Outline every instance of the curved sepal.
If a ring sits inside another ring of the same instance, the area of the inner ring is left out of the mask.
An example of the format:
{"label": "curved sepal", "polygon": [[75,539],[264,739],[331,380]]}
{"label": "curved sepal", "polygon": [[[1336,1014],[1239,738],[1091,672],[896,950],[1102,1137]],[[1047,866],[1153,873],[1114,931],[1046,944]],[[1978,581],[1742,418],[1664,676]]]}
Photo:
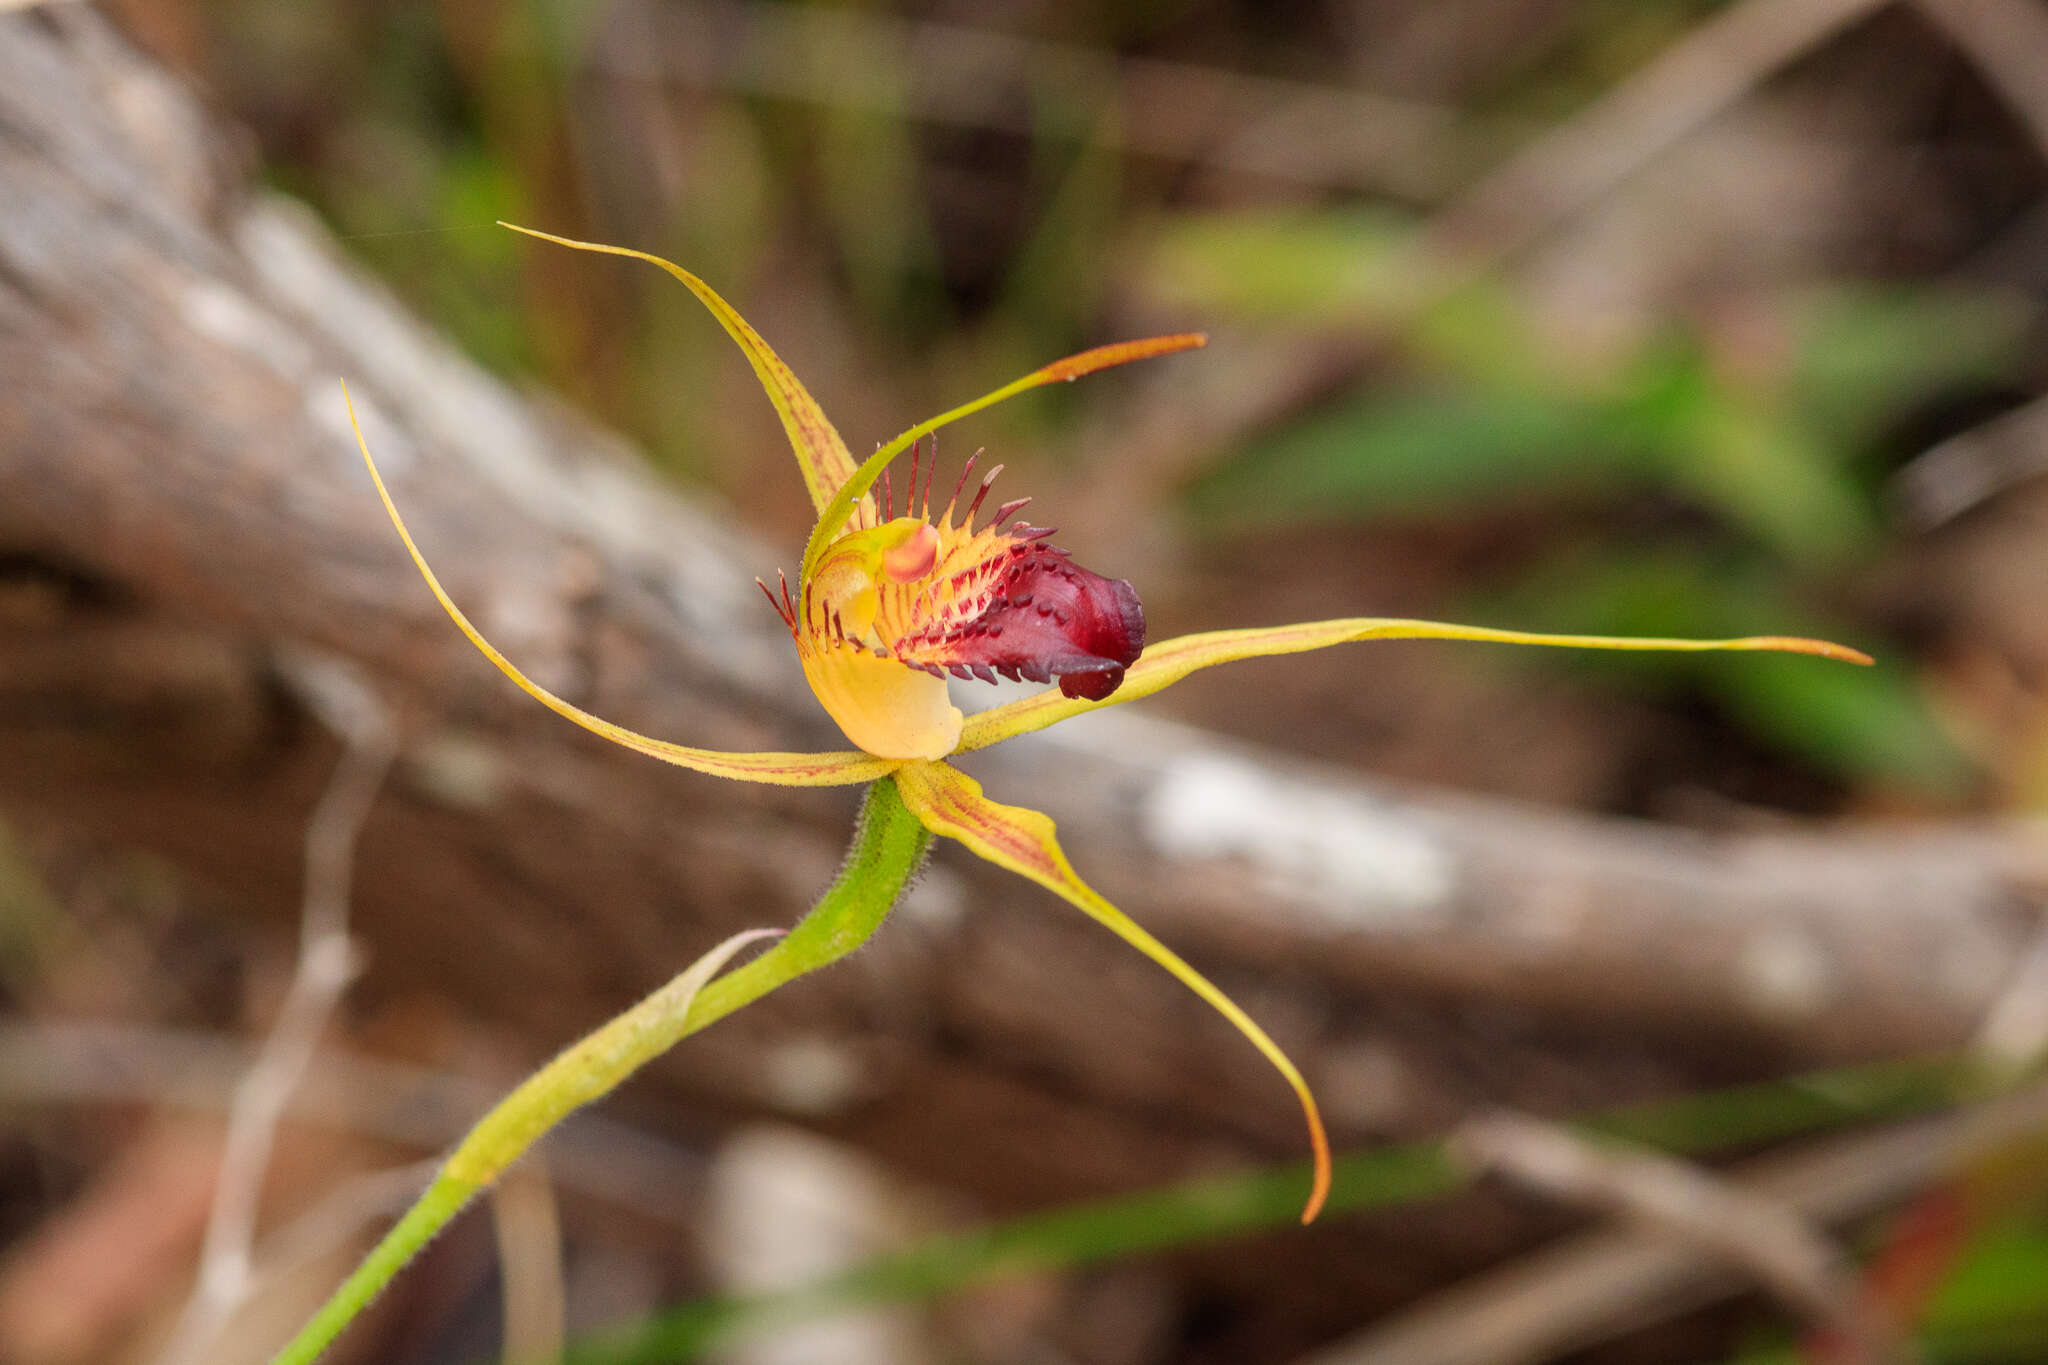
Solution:
{"label": "curved sepal", "polygon": [[734,753],[687,747],[646,736],[584,711],[535,683],[516,667],[480,633],[447,594],[414,541],[369,452],[344,383],[343,392],[352,428],[380,499],[412,559],[439,603],[470,642],[523,691],[572,722],[617,744],[679,766],[725,778],[797,786],[865,784],[889,773],[896,764],[864,753]]}
{"label": "curved sepal", "polygon": [[[705,305],[744,352],[785,427],[815,509],[823,510],[857,468],[838,433],[800,381],[744,318],[700,278],[662,258],[630,248],[574,240],[509,223],[498,224],[525,235],[575,249],[634,258],[656,265],[680,281]],[[837,524],[842,527],[853,513],[859,494],[846,500],[846,513]]]}
{"label": "curved sepal", "polygon": [[1121,704],[1152,695],[1200,669],[1242,659],[1310,651],[1346,643],[1380,639],[1442,639],[1604,650],[1673,652],[1762,651],[1802,653],[1863,665],[1873,662],[1867,654],[1832,642],[1797,637],[1765,636],[1717,640],[1544,634],[1414,620],[1382,618],[1350,618],[1263,628],[1216,631],[1178,637],[1147,647],[1143,657],[1128,669],[1121,689],[1101,702],[1072,699],[1050,690],[968,716],[956,752],[970,751],[1048,726],[1101,705]]}
{"label": "curved sepal", "polygon": [[807,579],[816,562],[889,463],[926,436],[951,423],[1034,388],[1058,382],[1070,382],[1097,371],[1136,361],[1206,346],[1207,334],[1186,332],[1099,346],[1048,364],[996,390],[907,429],[864,460],[839,489],[831,504],[824,508],[804,550],[802,575]]}
{"label": "curved sepal", "polygon": [[906,806],[931,832],[961,841],[976,854],[1049,889],[1082,910],[1174,976],[1233,1024],[1285,1078],[1303,1106],[1315,1159],[1315,1175],[1301,1221],[1312,1222],[1328,1195],[1330,1176],[1330,1151],[1319,1112],[1308,1084],[1288,1057],[1248,1015],[1215,985],[1078,877],[1056,841],[1054,822],[1041,812],[989,800],[976,780],[944,763],[915,762],[898,769],[894,780]]}

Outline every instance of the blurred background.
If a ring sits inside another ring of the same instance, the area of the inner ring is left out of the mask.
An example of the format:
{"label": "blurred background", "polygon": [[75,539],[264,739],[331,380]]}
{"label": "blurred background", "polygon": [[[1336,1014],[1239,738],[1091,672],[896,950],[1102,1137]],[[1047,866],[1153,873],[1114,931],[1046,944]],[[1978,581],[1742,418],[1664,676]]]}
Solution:
{"label": "blurred background", "polygon": [[[1197,325],[1215,336],[1187,412],[1072,450],[1086,393],[1002,411],[978,434],[1104,566],[1141,579],[1159,628],[1351,613],[1490,612],[1538,627],[1702,634],[1795,629],[1890,645],[1880,671],[1655,663],[1581,689],[1571,660],[1430,657],[1431,677],[1402,678],[1403,658],[1322,657],[1280,679],[1327,722],[1305,728],[1292,705],[1234,717],[1229,678],[1199,681],[1166,704],[1207,724],[1400,774],[1637,812],[1690,787],[1812,811],[1862,802],[1944,807],[2041,793],[2048,740],[2016,693],[2027,669],[1962,627],[2039,615],[1952,570],[1999,475],[1919,455],[2026,402],[2039,384],[2046,92],[1992,24],[1971,47],[1914,6],[1816,6],[1772,51],[1672,52],[1719,5],[1537,5],[1129,5],[918,10],[811,5],[133,5],[117,12],[254,137],[260,174],[314,207],[421,314],[498,372],[570,397],[679,480],[716,490],[776,544],[794,540],[806,515],[739,371],[686,296],[655,277],[534,249],[490,225],[497,217],[670,255],[714,281],[789,354],[856,445],[1053,356],[1129,333]],[[1475,722],[1512,743],[1471,744]]]}
{"label": "blurred background", "polygon": [[[1275,1101],[1256,1075],[1190,1123],[1166,1083],[1129,1101],[1162,1153],[1150,1179],[1115,1160],[1003,1191],[1000,1173],[923,1166],[916,1143],[726,1094],[701,1110],[702,1078],[626,1106],[563,1161],[640,1179],[623,1201],[593,1176],[531,1174],[443,1242],[337,1358],[402,1362],[553,1359],[560,1343],[662,1313],[675,1335],[592,1359],[686,1359],[716,1326],[730,1361],[1221,1362],[1392,1360],[2048,1360],[2048,1162],[2028,1123],[1924,1161],[1864,1198],[1812,1206],[1795,1175],[1761,1195],[1716,1175],[1823,1127],[1883,1139],[1902,1109],[2004,1113],[2040,1053],[2038,825],[2048,788],[2048,15],[2038,0],[1337,0],[845,5],[726,0],[490,0],[290,5],[251,0],[111,0],[0,7],[21,35],[92,14],[196,96],[222,182],[298,202],[421,323],[564,425],[622,433],[657,479],[793,566],[809,512],[754,380],[694,300],[659,273],[526,242],[494,219],[664,254],[713,282],[801,374],[855,450],[1059,355],[1125,336],[1201,328],[1209,349],[1007,405],[940,443],[950,463],[983,445],[1081,563],[1139,583],[1153,634],[1366,613],[1625,635],[1825,635],[1878,656],[1865,671],[1782,657],[1614,659],[1453,646],[1365,646],[1191,679],[1147,708],[1227,739],[1247,764],[1313,762],[1395,793],[1457,791],[1614,840],[1941,840],[1956,874],[2000,879],[1986,915],[2005,937],[1947,1014],[1857,1038],[1738,1026],[1489,994],[1490,967],[1358,968],[1341,988],[1309,985],[1254,895],[1197,945],[1238,971],[1253,1012],[1312,1037],[1319,1085],[1379,1098],[1340,1116],[1340,1147],[1389,1161],[1346,1177],[1401,1204],[1309,1234],[1235,1230],[1285,1221],[1298,1176],[1244,1174],[1292,1149]],[[75,770],[17,744],[1,832],[0,1358],[35,1365],[163,1359],[191,1287],[220,1155],[225,1080],[277,1017],[298,948],[291,862],[253,890],[188,863],[142,826],[98,826]],[[367,921],[368,976],[311,1076],[362,1094],[427,1084],[459,1116],[603,1012],[521,1019],[533,980],[472,978],[451,996],[390,916]],[[269,1197],[308,1219],[332,1174],[400,1168],[446,1140],[436,1126],[328,1117],[280,1133]],[[1040,1051],[987,1042],[983,1007],[887,997],[806,1037],[886,1037],[900,1008],[950,1068],[1018,1072],[1056,1104],[1102,1102]],[[1545,1136],[1464,1129],[1455,1163],[1430,1142],[1500,1104],[1582,1118],[1709,1162],[1518,1178]],[[16,581],[0,727],[36,728],[23,646],[91,575],[22,532],[0,550]],[[923,1247],[846,1295],[890,1305],[792,1329],[704,1297],[788,1285]],[[360,1245],[362,1216],[310,1245],[269,1320],[255,1291],[203,1360],[249,1360]],[[1709,1270],[1666,1283],[1531,1260],[1616,1221],[1661,1229],[1614,1265],[1683,1247]],[[61,1081],[78,1026],[119,1023],[128,1071],[96,1092]],[[1612,1300],[1567,1328],[1517,1330],[1517,1282],[1552,1304],[1597,1281]],[[774,1055],[825,1088],[876,1084],[871,1055],[824,1047]],[[1021,1226],[1001,1221],[1198,1174],[1225,1184]],[[1,381],[0,485],[36,425],[19,372]],[[1798,934],[1752,940],[1764,982],[1797,995],[1809,969]],[[645,968],[578,984],[613,1009],[688,956],[661,945]],[[1854,925],[1858,889],[1821,878],[1788,895]],[[771,922],[805,893],[739,879],[739,898]],[[1939,964],[1895,953],[1860,980],[1925,979]],[[1051,982],[1000,1007],[1018,1016],[1065,1009]],[[292,789],[295,828],[322,787],[308,767]],[[937,887],[995,916],[942,860]],[[1117,890],[1114,843],[1082,869]],[[1089,1144],[1086,1126],[1021,1141]],[[435,638],[415,594],[404,629]]]}

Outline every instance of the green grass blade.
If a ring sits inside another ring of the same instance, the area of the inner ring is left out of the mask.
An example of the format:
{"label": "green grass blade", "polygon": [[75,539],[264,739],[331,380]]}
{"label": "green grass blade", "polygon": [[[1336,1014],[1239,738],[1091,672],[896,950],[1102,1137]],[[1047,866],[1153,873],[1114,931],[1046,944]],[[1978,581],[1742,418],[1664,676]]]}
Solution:
{"label": "green grass blade", "polygon": [[[849,1309],[938,1298],[981,1282],[1031,1271],[1067,1268],[1285,1227],[1296,1222],[1306,1163],[1294,1163],[1234,1176],[1210,1178],[1062,1208],[959,1234],[948,1235],[790,1290],[757,1295],[711,1297],[688,1303],[658,1317],[577,1343],[566,1358],[570,1365],[669,1365],[719,1345]],[[1581,1121],[1583,1129],[1684,1152],[1719,1150],[1779,1140],[1849,1124],[1924,1111],[1954,1102],[1977,1084],[1975,1069],[1961,1059],[1944,1056],[1866,1065],[1607,1111]],[[1332,1214],[1414,1203],[1456,1193],[1471,1179],[1434,1142],[1394,1145],[1339,1158],[1327,1211]]]}

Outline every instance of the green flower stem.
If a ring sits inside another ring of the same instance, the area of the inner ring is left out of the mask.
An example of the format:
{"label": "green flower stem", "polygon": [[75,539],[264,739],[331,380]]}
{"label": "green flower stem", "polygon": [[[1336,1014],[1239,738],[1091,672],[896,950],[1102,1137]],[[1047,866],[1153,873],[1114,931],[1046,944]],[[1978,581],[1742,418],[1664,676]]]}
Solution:
{"label": "green flower stem", "polygon": [[841,958],[868,940],[909,885],[928,851],[932,837],[904,806],[892,778],[870,786],[845,866],[808,915],[770,950],[725,977],[706,982],[736,950],[764,935],[759,931],[730,938],[669,983],[580,1041],[520,1085],[476,1125],[449,1157],[429,1187],[326,1303],[273,1360],[273,1365],[310,1365],[407,1262],[474,1197],[561,1119],[604,1094],[676,1042],[796,978]]}
{"label": "green flower stem", "polygon": [[904,806],[893,778],[884,778],[869,786],[845,866],[814,908],[769,952],[705,986],[687,1013],[683,1035],[694,1031],[754,1001],[791,980],[839,959],[865,943],[910,885],[934,838]]}

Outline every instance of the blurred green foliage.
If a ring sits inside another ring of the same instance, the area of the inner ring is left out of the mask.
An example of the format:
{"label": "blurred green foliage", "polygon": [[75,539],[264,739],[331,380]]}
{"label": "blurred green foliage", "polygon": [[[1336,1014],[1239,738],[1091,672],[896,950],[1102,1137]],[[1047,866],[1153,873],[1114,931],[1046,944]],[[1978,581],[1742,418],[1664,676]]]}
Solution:
{"label": "blurred green foliage", "polygon": [[1970,1245],[1940,1287],[1916,1339],[1921,1359],[1932,1365],[1991,1365],[1995,1362],[2038,1362],[2048,1355],[2048,1235],[2037,1221],[2002,1220]]}
{"label": "blurred green foliage", "polygon": [[[575,1344],[567,1358],[576,1365],[647,1365],[695,1357],[713,1347],[864,1305],[935,1299],[1004,1276],[1085,1265],[1288,1226],[1295,1221],[1308,1174],[1305,1162],[1170,1185],[1126,1196],[1089,1202],[948,1236],[779,1293],[702,1299],[642,1323],[598,1334]],[[1939,1108],[1977,1090],[1981,1077],[1974,1061],[1935,1057],[1853,1067],[1626,1107],[1587,1117],[1579,1126],[1587,1134],[1698,1155]],[[1443,1198],[1471,1186],[1476,1175],[1450,1158],[1440,1143],[1410,1143],[1340,1156],[1325,1217]]]}
{"label": "blurred green foliage", "polygon": [[[2005,1218],[1994,1221],[1971,1239],[1942,1280],[1924,1314],[1910,1333],[1910,1359],[1926,1365],[2033,1365],[2048,1356],[2048,1234],[2036,1220]],[[1729,1365],[1813,1365],[1813,1354],[1775,1333],[1773,1340],[1738,1355]]]}
{"label": "blurred green foliage", "polygon": [[1202,313],[1278,323],[1396,328],[1402,373],[1331,403],[1246,449],[1191,490],[1192,507],[1220,528],[1305,519],[1443,514],[1540,495],[1652,489],[1700,501],[1762,547],[1796,564],[1829,561],[1870,548],[1877,492],[1868,457],[1873,444],[1918,406],[1957,388],[2014,379],[2030,309],[2014,296],[1938,287],[1842,287],[1775,302],[1789,353],[1779,371],[1759,378],[1725,372],[1705,339],[1678,324],[1592,366],[1557,360],[1561,348],[1492,280],[1457,289],[1408,314],[1410,271],[1420,268],[1412,233],[1386,221],[1312,214],[1192,219],[1164,231],[1148,270],[1157,290]]}
{"label": "blurred green foliage", "polygon": [[[1563,333],[1512,273],[1449,281],[1424,247],[1429,204],[1348,187],[1265,184],[1232,196],[1194,168],[1116,150],[1126,116],[1113,79],[1123,56],[1151,54],[1340,87],[1364,70],[1292,8],[1166,0],[1048,13],[1058,41],[1103,77],[1091,83],[1027,72],[1017,132],[905,116],[920,73],[891,60],[881,37],[901,17],[888,6],[738,5],[786,38],[781,91],[664,79],[651,44],[646,70],[605,67],[605,7],[568,0],[314,6],[219,0],[206,5],[215,82],[261,135],[267,174],[314,205],[405,298],[497,372],[564,392],[633,435],[665,466],[734,495],[786,484],[785,458],[724,403],[734,359],[685,294],[581,261],[538,255],[491,224],[501,218],[656,250],[713,279],[819,389],[853,445],[1121,328],[1131,318],[1281,338],[1372,337],[1375,354],[1358,378],[1185,476],[1175,506],[1129,508],[1131,518],[1174,513],[1212,546],[1317,522],[1355,528],[1537,520],[1556,543],[1443,612],[1535,629],[1657,634],[1817,633],[1869,648],[1882,662],[1868,671],[1769,657],[1517,655],[1504,667],[1562,669],[1709,702],[1752,734],[1859,789],[1955,801],[1975,778],[1863,587],[1893,549],[1881,501],[1899,426],[1947,396],[2019,382],[2034,305],[2008,295],[1929,279],[1810,278],[1761,296],[1716,301],[1592,345]],[[1297,1208],[1301,1175],[1292,1169],[1088,1206],[950,1239],[782,1300],[688,1305],[661,1329],[672,1347],[848,1302],[934,1295],[1007,1266],[1069,1265],[1284,1223]],[[1591,102],[1724,6],[1715,0],[1599,0],[1558,7],[1512,48],[1425,91],[1473,146],[1498,156]],[[1985,1234],[1934,1305],[1922,1344],[1932,1361],[2041,1359],[2048,1250],[2036,1221]],[[1681,1151],[1725,1147],[1879,1112],[1787,1087],[1709,1096],[1644,1112],[1619,1131]],[[1354,1156],[1334,1207],[1432,1196],[1459,1179],[1430,1147]],[[998,437],[1018,447],[1056,444],[1077,410],[1064,396],[992,415]],[[21,912],[0,966],[27,951]]]}
{"label": "blurred green foliage", "polygon": [[[760,287],[844,292],[846,307],[821,355],[805,355],[801,310],[781,328],[803,371],[842,391],[883,374],[893,413],[915,412],[1096,338],[1097,318],[1121,296],[1212,326],[1379,334],[1386,353],[1362,380],[1195,474],[1185,491],[1190,526],[1218,541],[1308,522],[1359,524],[1595,508],[1671,510],[1597,553],[1570,544],[1515,583],[1477,584],[1466,606],[1535,628],[1676,634],[1778,630],[1844,637],[1892,660],[1877,671],[1813,669],[1791,660],[1604,662],[1599,676],[1703,693],[1746,728],[1842,778],[1950,800],[1968,791],[1972,770],[1930,711],[1910,671],[1872,635],[1848,586],[1883,553],[1884,442],[1902,421],[1947,394],[2014,380],[2031,311],[2014,297],[1947,284],[1814,284],[1743,304],[1750,317],[1674,318],[1605,351],[1561,339],[1509,280],[1489,275],[1438,288],[1413,210],[1325,196],[1260,208],[1174,208],[1169,180],[1107,149],[1118,105],[1085,83],[1037,81],[1017,170],[1029,214],[963,246],[958,228],[942,233],[945,142],[968,136],[907,118],[910,74],[889,65],[875,17],[813,6],[778,11],[815,99],[705,99],[623,160],[673,159],[670,188],[618,185],[608,154],[643,101],[657,126],[679,96],[645,74],[613,78],[615,103],[580,97],[602,35],[597,10],[557,0],[483,4],[437,12],[396,4],[296,16],[233,0],[218,27],[239,71],[322,68],[330,84],[318,130],[270,149],[277,179],[325,208],[356,249],[487,365],[561,388],[640,437],[662,462],[733,493],[766,468],[765,456],[733,453],[729,420],[708,401],[731,359],[708,338],[688,299],[559,262],[535,264],[491,220],[539,218],[556,230],[618,235],[692,263],[754,313]],[[1584,6],[1508,79],[1473,94],[1473,114],[1549,121],[1591,99],[1714,7],[1674,4]],[[1066,414],[1057,402],[992,418],[1015,447],[1047,444]],[[1099,43],[1172,29],[1176,7],[1106,18]],[[1593,669],[1551,658],[1530,667]]]}
{"label": "blurred green foliage", "polygon": [[0,824],[0,1000],[29,993],[28,989],[37,979],[53,939],[60,936],[68,921],[14,831]]}
{"label": "blurred green foliage", "polygon": [[[1473,606],[1532,628],[1654,635],[1813,634],[1873,644],[1849,612],[1829,608],[1830,591],[1879,555],[1884,437],[1923,406],[1953,392],[2015,379],[2031,308],[2013,296],[1954,286],[1815,288],[1765,302],[1736,339],[1778,349],[1766,367],[1697,327],[1677,322],[1591,359],[1549,335],[1505,285],[1488,277],[1431,295],[1414,230],[1386,218],[1293,213],[1193,217],[1163,230],[1148,268],[1157,289],[1197,310],[1279,326],[1291,317],[1384,331],[1393,356],[1386,374],[1248,445],[1190,486],[1187,505],[1209,536],[1309,522],[1360,522],[1653,501],[1704,515],[1687,524],[1662,517],[1657,539],[1593,554],[1574,546]],[[1747,727],[1832,772],[1954,799],[1968,789],[1970,766],[1931,714],[1910,672],[1892,659],[1871,670],[1814,670],[1784,659],[1743,660],[1740,666],[1677,658],[1617,664],[1607,675],[1692,684],[1713,695]]]}

